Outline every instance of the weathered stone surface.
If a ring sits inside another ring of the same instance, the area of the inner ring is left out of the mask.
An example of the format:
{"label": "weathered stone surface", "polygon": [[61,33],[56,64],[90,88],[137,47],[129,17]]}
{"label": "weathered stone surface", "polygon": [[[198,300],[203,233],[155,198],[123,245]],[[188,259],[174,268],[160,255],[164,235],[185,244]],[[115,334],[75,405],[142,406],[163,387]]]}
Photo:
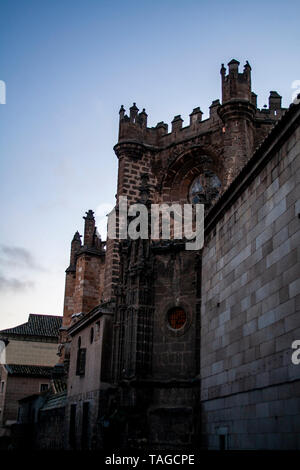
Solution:
{"label": "weathered stone surface", "polygon": [[[229,238],[223,238],[222,252],[228,254],[215,261],[221,279],[226,279],[233,265],[237,276],[246,275],[246,290],[233,276],[227,286],[222,280],[215,284],[213,296],[210,283],[203,283],[203,294],[202,316],[208,317],[210,323],[224,323],[223,313],[213,310],[206,299],[213,301],[214,295],[221,299],[225,298],[230,308],[230,318],[225,324],[229,332],[224,358],[229,358],[231,368],[227,377],[213,374],[218,370],[221,358],[216,362],[214,350],[207,341],[207,322],[202,322],[201,357],[205,356],[206,349],[210,346],[210,354],[205,361],[205,369],[201,367],[201,392],[203,411],[202,421],[209,448],[218,448],[217,428],[226,427],[227,442],[228,448],[271,449],[285,449],[300,448],[296,429],[290,416],[295,415],[295,421],[299,420],[300,401],[293,388],[294,383],[299,384],[300,368],[291,363],[292,341],[300,338],[300,319],[299,315],[300,271],[299,245],[300,223],[298,217],[298,194],[300,182],[296,174],[289,170],[295,158],[295,133],[289,137],[284,145],[285,152],[278,151],[266,165],[266,174],[277,176],[272,180],[263,177],[264,170],[248,187],[250,194],[260,182],[261,194],[257,200],[251,200],[249,208],[252,215],[258,214],[258,222],[248,234],[253,245],[250,253],[248,239],[242,237],[238,256],[235,251],[236,241],[246,222],[243,218],[243,203],[241,195],[235,204],[236,222]],[[211,276],[206,268],[207,255],[217,243],[218,235],[226,225],[226,213],[217,224],[216,235],[209,239],[203,251],[203,278]],[[247,397],[256,406],[252,414],[245,414],[241,405],[241,397]],[[221,395],[218,387],[222,381],[226,382],[226,396]],[[219,401],[228,407],[228,418],[225,412],[219,413]],[[206,426],[208,414],[214,425]],[[240,328],[236,317],[241,320],[242,328]],[[215,329],[215,336],[219,336],[219,330]],[[250,345],[245,343],[246,339],[250,341]]]}
{"label": "weathered stone surface", "polygon": [[[205,204],[205,245],[200,252],[186,251],[183,244],[175,240],[107,240],[106,249],[94,234],[92,217],[87,213],[84,245],[77,239],[72,246],[70,270],[67,274],[65,304],[65,326],[69,328],[71,348],[66,429],[77,428],[75,443],[78,448],[82,447],[83,402],[90,402],[88,448],[103,446],[109,434],[117,446],[149,447],[158,446],[182,448],[190,446],[217,448],[223,445],[233,449],[296,448],[299,444],[293,424],[298,422],[299,373],[290,365],[291,341],[300,338],[300,321],[296,313],[299,309],[299,179],[299,108],[293,107],[284,115],[279,94],[271,92],[269,109],[259,110],[251,86],[251,68],[247,62],[242,73],[238,71],[238,62],[234,60],[221,69],[222,101],[212,102],[209,119],[202,121],[202,112],[197,108],[191,113],[190,124],[184,127],[179,114],[173,119],[171,133],[164,122],[149,129],[145,109],[140,113],[135,103],[127,116],[122,105],[120,112],[119,137],[115,150],[119,162],[116,209],[122,196],[127,196],[128,203],[177,203],[180,207],[190,201],[193,181],[200,176],[206,189],[196,196]],[[86,372],[84,376],[76,375],[79,336],[86,353]],[[206,181],[215,174],[221,182],[220,194],[214,195]],[[97,340],[89,344],[90,327],[96,327],[99,320],[101,333]],[[71,406],[77,404],[76,422],[71,417]],[[72,314],[83,312],[82,316],[70,325]],[[110,422],[109,432],[103,428],[106,421]]]}

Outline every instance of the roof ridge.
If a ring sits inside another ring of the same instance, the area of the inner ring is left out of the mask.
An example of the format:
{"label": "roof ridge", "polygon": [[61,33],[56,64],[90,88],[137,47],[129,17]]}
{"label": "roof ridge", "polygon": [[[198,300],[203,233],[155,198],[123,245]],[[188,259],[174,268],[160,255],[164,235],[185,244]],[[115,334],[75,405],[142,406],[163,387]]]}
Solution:
{"label": "roof ridge", "polygon": [[51,366],[29,365],[19,364],[4,364],[4,366],[10,375],[21,376],[27,376],[47,377],[51,378],[53,367]]}
{"label": "roof ridge", "polygon": [[62,322],[62,316],[54,315],[30,314],[29,315],[27,322],[17,326],[5,329],[0,331],[0,334],[5,335],[35,336],[40,337],[58,337],[59,332]]}
{"label": "roof ridge", "polygon": [[39,314],[33,313],[29,313],[29,317],[32,316],[47,317],[62,318],[64,317],[61,315],[45,314]]}
{"label": "roof ridge", "polygon": [[12,363],[10,362],[11,363],[7,363],[3,365],[14,366],[31,367],[38,367],[49,368],[53,368],[54,366],[45,365],[29,364]]}

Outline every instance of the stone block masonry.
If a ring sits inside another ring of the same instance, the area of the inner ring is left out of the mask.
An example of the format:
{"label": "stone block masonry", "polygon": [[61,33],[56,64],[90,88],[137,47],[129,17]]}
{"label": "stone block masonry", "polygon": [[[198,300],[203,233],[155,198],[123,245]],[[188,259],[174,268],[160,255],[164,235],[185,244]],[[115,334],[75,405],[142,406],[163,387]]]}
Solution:
{"label": "stone block masonry", "polygon": [[[248,165],[248,171],[240,174],[236,186],[237,196],[226,206],[216,222],[211,224],[203,253],[202,293],[201,378],[202,431],[207,448],[219,449],[221,440],[225,438],[227,449],[300,449],[300,367],[291,363],[291,343],[300,337],[300,228],[299,205],[300,183],[300,138],[299,117],[295,111],[294,125],[283,127],[275,142],[275,150],[265,153],[263,148],[258,150]],[[243,192],[238,193],[238,184],[245,187]],[[260,169],[250,174],[255,166]]]}

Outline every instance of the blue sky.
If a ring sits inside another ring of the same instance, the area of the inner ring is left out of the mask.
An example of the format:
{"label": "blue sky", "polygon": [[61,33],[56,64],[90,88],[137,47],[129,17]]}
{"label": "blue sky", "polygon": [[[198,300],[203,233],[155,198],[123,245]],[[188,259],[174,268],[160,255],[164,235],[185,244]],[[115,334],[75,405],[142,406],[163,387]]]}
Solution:
{"label": "blue sky", "polygon": [[82,233],[83,222],[82,217],[87,209],[96,210],[100,233],[105,223],[104,214],[113,203],[116,190],[117,160],[112,149],[117,140],[119,107],[122,103],[127,110],[134,100],[140,109],[145,107],[148,114],[148,125],[153,126],[160,120],[170,123],[175,114],[181,114],[187,125],[189,114],[195,106],[200,106],[206,118],[211,101],[220,97],[220,65],[235,57],[243,65],[247,59],[252,67],[252,88],[258,95],[259,107],[266,105],[270,90],[277,90],[283,97],[285,107],[292,101],[292,82],[300,79],[299,1],[267,1],[261,2],[172,0],[133,1],[71,0],[0,0],[0,79],[5,81],[7,89],[6,105],[0,105],[0,183],[1,219],[0,242],[0,329],[25,321],[29,313],[63,314],[64,271],[68,264],[70,240],[77,229]]}

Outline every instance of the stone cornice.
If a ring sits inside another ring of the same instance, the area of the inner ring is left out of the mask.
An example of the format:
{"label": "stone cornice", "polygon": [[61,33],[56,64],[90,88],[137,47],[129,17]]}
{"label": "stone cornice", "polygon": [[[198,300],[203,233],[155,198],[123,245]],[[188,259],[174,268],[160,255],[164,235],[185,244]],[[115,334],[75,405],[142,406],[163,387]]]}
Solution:
{"label": "stone cornice", "polygon": [[246,118],[253,121],[256,111],[256,107],[248,101],[239,99],[234,99],[224,103],[218,109],[218,113],[223,122],[225,122],[228,120],[233,119]]}
{"label": "stone cornice", "polygon": [[111,305],[101,304],[93,309],[88,313],[86,314],[79,320],[68,328],[68,334],[72,336],[96,320],[104,315],[113,316],[113,305]]}
{"label": "stone cornice", "polygon": [[123,157],[124,156],[126,156],[135,160],[137,160],[141,158],[145,150],[150,147],[133,140],[125,140],[127,141],[122,141],[115,145],[114,148],[115,153],[119,159]]}

